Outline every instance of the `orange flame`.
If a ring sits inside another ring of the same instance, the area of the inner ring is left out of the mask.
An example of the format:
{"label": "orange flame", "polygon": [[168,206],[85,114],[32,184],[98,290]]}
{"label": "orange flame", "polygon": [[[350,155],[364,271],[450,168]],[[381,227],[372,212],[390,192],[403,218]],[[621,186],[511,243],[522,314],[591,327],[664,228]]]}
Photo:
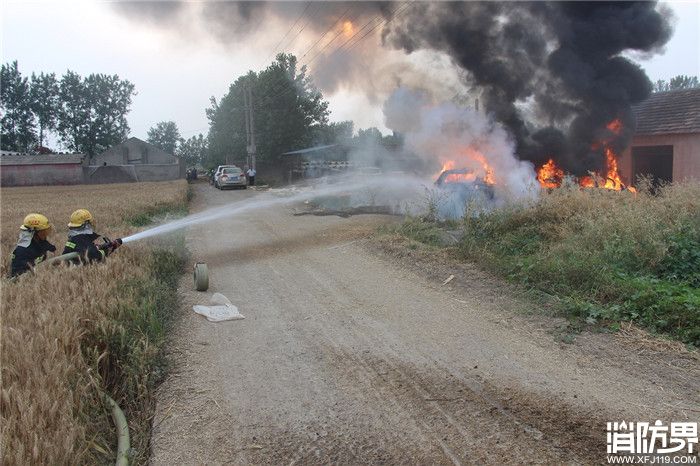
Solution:
{"label": "orange flame", "polygon": [[[591,146],[591,150],[597,150],[603,146],[606,159],[606,168],[605,177],[597,173],[592,173],[591,176],[583,176],[578,179],[579,186],[586,188],[598,187],[618,191],[626,189],[632,192],[637,192],[633,187],[628,187],[623,183],[619,174],[617,155],[609,145],[611,139],[593,142]],[[564,175],[563,171],[556,166],[552,158],[538,170],[537,179],[542,187],[547,188],[555,188],[561,186],[561,180]],[[621,133],[623,126],[619,118],[608,123],[606,127],[609,131],[616,135]]]}
{"label": "orange flame", "polygon": [[556,166],[554,160],[550,158],[538,171],[537,178],[542,187],[551,189],[559,187],[561,184],[564,174],[563,170]]}
{"label": "orange flame", "polygon": [[614,134],[619,135],[622,129],[622,121],[618,118],[616,118],[606,125],[606,128]]}
{"label": "orange flame", "polygon": [[[472,148],[466,148],[459,151],[459,154],[465,157],[456,157],[458,160],[467,159],[472,162],[463,164],[454,160],[448,160],[443,163],[441,173],[447,170],[464,167],[466,165],[472,165],[474,161],[478,162],[483,168],[483,174],[482,178],[484,182],[491,185],[496,184],[496,178],[493,169],[488,163],[485,156]],[[476,180],[478,173],[472,171],[461,174],[456,173],[450,174],[444,179],[444,183],[463,182],[472,182]],[[460,167],[457,167],[457,163],[460,163]]]}
{"label": "orange flame", "polygon": [[621,181],[618,170],[618,166],[616,156],[611,148],[606,148],[605,151],[606,158],[607,174],[605,182],[603,186],[604,188],[619,191],[624,187],[624,183]]}
{"label": "orange flame", "polygon": [[[467,173],[455,173],[447,175],[444,180],[445,184],[446,183],[471,182],[476,180],[476,176],[472,171]],[[449,160],[444,162],[442,166],[441,173],[447,170],[451,170],[455,168],[455,161]]]}
{"label": "orange flame", "polygon": [[354,26],[352,22],[350,21],[345,21],[343,24],[343,32],[346,36],[350,36],[353,35],[354,31]]}
{"label": "orange flame", "polygon": [[591,176],[584,176],[579,179],[579,186],[586,188],[592,188],[596,187],[596,183],[595,179]]}
{"label": "orange flame", "polygon": [[494,175],[493,170],[489,164],[487,163],[486,158],[483,154],[477,151],[471,150],[467,151],[467,155],[472,159],[478,161],[482,165],[484,172],[483,181],[488,184],[492,185],[495,184],[495,179]]}

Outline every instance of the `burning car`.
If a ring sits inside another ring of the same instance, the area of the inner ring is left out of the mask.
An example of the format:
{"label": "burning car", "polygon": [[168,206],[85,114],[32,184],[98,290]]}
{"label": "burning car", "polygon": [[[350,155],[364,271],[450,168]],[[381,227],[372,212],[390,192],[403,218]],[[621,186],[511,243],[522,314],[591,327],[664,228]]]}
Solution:
{"label": "burning car", "polygon": [[438,190],[437,209],[442,218],[461,218],[465,213],[467,205],[471,204],[475,213],[484,210],[490,202],[494,200],[495,195],[493,184],[487,179],[477,176],[471,169],[464,168],[460,169],[451,169],[443,170],[435,181],[435,185]]}
{"label": "burning car", "polygon": [[493,184],[488,182],[483,178],[476,176],[471,169],[462,168],[464,169],[454,169],[444,170],[439,176],[435,182],[435,186],[441,189],[453,191],[461,191],[471,196],[478,195],[490,200],[494,198]]}

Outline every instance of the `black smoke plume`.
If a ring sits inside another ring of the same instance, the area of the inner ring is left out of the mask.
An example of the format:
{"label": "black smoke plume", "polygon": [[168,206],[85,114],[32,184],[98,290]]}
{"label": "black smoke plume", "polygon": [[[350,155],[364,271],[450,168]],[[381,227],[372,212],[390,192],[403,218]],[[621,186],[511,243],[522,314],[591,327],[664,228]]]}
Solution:
{"label": "black smoke plume", "polygon": [[[610,140],[613,148],[619,150],[627,145],[634,130],[634,121],[630,106],[645,99],[653,87],[640,67],[621,55],[625,51],[655,51],[667,42],[672,33],[668,14],[651,2],[443,2],[418,4],[410,14],[391,22],[383,32],[384,42],[409,52],[425,48],[446,52],[462,68],[467,71],[472,84],[482,89],[485,108],[509,128],[517,143],[517,154],[539,165],[552,156],[567,170],[575,174],[584,174],[588,170],[601,170],[604,159],[601,146],[592,144],[603,139]],[[617,118],[623,122],[623,130],[617,135],[606,129],[606,124]]]}
{"label": "black smoke plume", "polygon": [[[344,15],[358,25],[377,17],[385,20],[377,31],[377,42],[367,41],[357,49],[336,54],[327,53],[314,64],[313,73],[323,91],[334,92],[341,82],[367,80],[368,67],[381,68],[383,56],[377,51],[367,54],[367,48],[393,48],[410,53],[421,50],[431,50],[447,54],[462,73],[465,87],[480,92],[485,109],[508,128],[515,140],[518,156],[539,165],[552,157],[567,171],[581,176],[590,170],[601,171],[605,159],[596,141],[608,140],[618,152],[627,145],[635,129],[631,105],[646,99],[653,86],[640,67],[621,54],[628,51],[653,52],[660,50],[671,37],[670,12],[653,2],[352,2],[205,2],[197,9],[187,2],[114,2],[114,9],[130,18],[173,29],[178,34],[196,22],[204,23],[206,31],[220,41],[236,45],[249,33],[265,28],[269,17],[281,18],[291,25],[300,17],[307,21],[308,31],[319,37],[332,24]],[[617,117],[623,122],[623,131],[616,135],[606,129],[606,124]],[[389,81],[402,82],[409,68],[395,67]],[[422,80],[421,85],[436,90],[445,84],[434,77],[432,83]],[[368,94],[376,92],[373,85],[364,87]],[[430,65],[426,65],[425,75],[431,77]]]}

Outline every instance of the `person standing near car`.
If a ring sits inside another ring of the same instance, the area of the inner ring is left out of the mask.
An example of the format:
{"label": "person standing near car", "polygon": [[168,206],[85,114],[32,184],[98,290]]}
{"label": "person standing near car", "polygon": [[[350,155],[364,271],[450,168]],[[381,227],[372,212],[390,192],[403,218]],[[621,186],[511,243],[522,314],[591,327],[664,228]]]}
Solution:
{"label": "person standing near car", "polygon": [[255,186],[255,182],[256,170],[252,167],[251,167],[247,170],[246,174],[248,178],[248,182],[249,186]]}

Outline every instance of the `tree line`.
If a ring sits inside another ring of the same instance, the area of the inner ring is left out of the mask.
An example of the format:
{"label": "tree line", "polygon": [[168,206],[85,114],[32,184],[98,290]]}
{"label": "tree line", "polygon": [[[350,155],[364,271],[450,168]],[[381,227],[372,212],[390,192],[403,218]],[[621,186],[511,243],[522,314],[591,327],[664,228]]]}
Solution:
{"label": "tree line", "polygon": [[69,151],[93,156],[126,139],[129,133],[127,118],[135,91],[134,85],[116,75],[94,74],[84,77],[69,70],[59,79],[55,73],[33,73],[30,77],[22,76],[18,68],[18,62],[3,64],[0,70],[0,113],[2,117],[0,125],[0,146],[2,150],[25,152],[51,152],[44,146],[47,134],[53,133]]}
{"label": "tree line", "polygon": [[[276,161],[284,151],[345,141],[379,143],[387,142],[392,136],[385,137],[374,127],[355,134],[353,121],[329,122],[328,102],[314,85],[305,66],[300,66],[295,55],[279,54],[267,68],[259,72],[250,71],[233,82],[225,95],[218,100],[213,97],[205,111],[209,124],[208,135],[198,134],[186,139],[181,136],[176,123],[172,121],[161,121],[147,131],[147,141],[182,159],[190,166],[201,165],[212,167],[224,163],[230,156],[237,160],[245,159],[247,152],[244,95],[246,88],[251,88],[258,161]],[[40,153],[52,151],[45,147],[48,134],[52,134],[67,150],[93,156],[126,139],[129,133],[127,117],[135,91],[134,85],[116,75],[94,74],[83,77],[69,70],[60,78],[53,73],[32,73],[30,77],[22,76],[15,61],[3,65],[0,73],[1,149],[11,151]]]}
{"label": "tree line", "polygon": [[237,160],[246,159],[247,141],[245,119],[246,112],[244,95],[247,87],[251,89],[255,131],[257,161],[278,162],[282,153],[292,150],[347,141],[352,144],[394,144],[399,141],[393,136],[383,136],[377,128],[362,129],[355,135],[353,121],[330,122],[328,104],[320,90],[316,88],[305,65],[301,66],[294,55],[279,53],[267,68],[259,72],[250,71],[235,80],[221,99],[211,98],[206,113],[209,123],[206,153],[203,158],[203,164],[210,168],[225,163],[228,155]]}
{"label": "tree line", "polygon": [[175,122],[171,121],[163,121],[158,123],[147,131],[147,141],[168,153],[176,156],[184,160],[187,166],[193,167],[201,164],[205,160],[208,148],[208,140],[201,133],[186,139],[182,138]]}
{"label": "tree line", "polygon": [[672,78],[668,81],[664,80],[657,80],[653,85],[653,92],[662,92],[674,90],[696,88],[700,87],[700,83],[697,76],[678,75]]}
{"label": "tree line", "polygon": [[320,128],[328,125],[328,102],[324,100],[320,91],[316,89],[307,73],[306,66],[299,66],[295,56],[281,53],[277,55],[275,61],[265,69],[259,72],[250,71],[246,74],[237,78],[230,86],[228,92],[219,100],[212,97],[206,113],[210,126],[208,136],[209,150],[207,156],[209,166],[224,163],[229,155],[237,159],[245,158],[247,151],[247,140],[245,120],[246,111],[244,97],[247,88],[251,88],[257,151],[257,159],[261,161],[272,159],[294,148],[310,146]]}
{"label": "tree line", "polygon": [[186,160],[188,165],[201,165],[211,168],[224,163],[231,157],[236,160],[245,159],[247,154],[246,113],[244,94],[247,88],[251,88],[258,161],[273,161],[278,159],[283,152],[315,145],[330,144],[353,137],[354,126],[352,121],[346,121],[329,123],[328,102],[324,100],[322,93],[314,86],[305,66],[299,66],[296,56],[289,54],[278,54],[273,62],[265,69],[259,72],[251,71],[235,79],[224,96],[217,100],[214,96],[210,100],[210,106],[205,111],[209,124],[209,131],[206,137],[202,134],[185,139],[181,137],[177,125],[172,121],[162,121],[148,131],[148,142],[157,146]]}

